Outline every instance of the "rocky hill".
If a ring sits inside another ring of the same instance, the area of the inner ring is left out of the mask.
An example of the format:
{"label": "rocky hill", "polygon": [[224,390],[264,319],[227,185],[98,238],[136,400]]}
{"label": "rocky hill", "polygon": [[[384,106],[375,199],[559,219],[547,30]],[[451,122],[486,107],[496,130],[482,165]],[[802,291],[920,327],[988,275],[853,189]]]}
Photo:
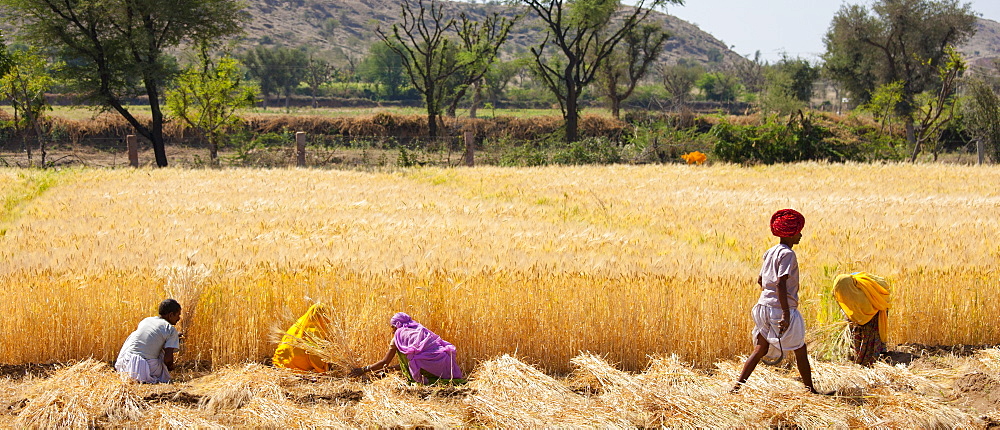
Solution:
{"label": "rocky hill", "polygon": [[994,61],[1000,61],[1000,22],[982,18],[979,18],[977,25],[977,32],[967,43],[960,47],[959,51],[966,56],[970,64],[976,67],[985,68],[997,72],[993,65]]}
{"label": "rocky hill", "polygon": [[[368,47],[378,39],[374,31],[379,26],[387,28],[400,20],[399,0],[247,0],[246,4],[250,17],[243,37],[238,42],[237,51],[259,44],[273,44],[289,46],[309,46],[320,55],[339,63],[358,61],[367,54]],[[745,60],[740,55],[732,51],[721,41],[692,24],[673,16],[655,11],[651,18],[660,22],[672,35],[665,48],[660,60],[671,64],[681,59],[706,65],[730,63]],[[992,69],[993,60],[1000,60],[1000,22],[980,18],[976,35],[959,49],[973,65]],[[529,18],[521,21],[512,33],[511,38],[505,49],[504,56],[509,58],[527,53],[528,48],[539,41],[545,29],[537,19]],[[478,3],[474,2],[444,2],[446,10],[452,13],[464,12],[473,17],[481,17],[496,11],[509,15],[517,14],[516,8],[491,0]],[[17,30],[15,22],[0,9],[0,31],[7,35],[8,43]]]}
{"label": "rocky hill", "polygon": [[[307,45],[336,58],[344,59],[364,57],[370,44],[377,40],[376,27],[388,28],[400,20],[400,2],[393,0],[248,0],[247,5],[252,18],[246,28],[246,34],[241,46],[263,43],[291,46]],[[707,65],[713,63],[741,61],[742,57],[732,51],[722,42],[688,22],[666,14],[654,12],[653,19],[660,21],[673,36],[668,42],[661,60],[672,63],[682,59]],[[512,32],[511,38],[503,56],[511,57],[528,52],[530,46],[539,42],[544,29],[540,20],[528,18],[521,21]],[[464,12],[471,17],[481,17],[494,12],[510,15],[518,13],[514,6],[491,3],[445,2],[448,13]]]}

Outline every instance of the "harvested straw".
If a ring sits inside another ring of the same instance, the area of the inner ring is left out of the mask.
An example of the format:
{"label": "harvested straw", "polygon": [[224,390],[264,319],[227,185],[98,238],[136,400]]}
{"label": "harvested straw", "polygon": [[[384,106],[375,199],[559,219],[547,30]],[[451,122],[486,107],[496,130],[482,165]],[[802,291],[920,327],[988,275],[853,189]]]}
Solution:
{"label": "harvested straw", "polygon": [[256,428],[271,429],[282,429],[306,425],[312,421],[310,411],[299,407],[287,399],[277,399],[261,397],[255,397],[239,411],[246,423]]}
{"label": "harvested straw", "polygon": [[572,376],[575,385],[585,384],[599,393],[598,399],[608,406],[617,410],[634,425],[643,427],[651,425],[650,402],[655,395],[635,377],[613,367],[606,360],[599,356],[591,354],[581,354],[570,361],[576,368]]}
{"label": "harvested straw", "polygon": [[185,331],[190,331],[203,291],[204,282],[213,272],[206,266],[194,263],[193,259],[198,251],[186,255],[187,263],[183,266],[172,266],[160,267],[156,273],[165,280],[164,287],[167,296],[175,299],[182,305],[182,320]]}
{"label": "harvested straw", "polygon": [[809,351],[813,356],[826,361],[836,361],[848,359],[852,352],[852,341],[850,329],[850,324],[845,320],[841,320],[808,329],[806,336],[806,342],[809,346]]}
{"label": "harvested straw", "polygon": [[690,364],[684,363],[675,355],[652,359],[648,368],[637,378],[647,390],[655,395],[654,418],[659,425],[668,427],[679,426],[710,427],[737,427],[746,424],[739,414],[730,409],[716,407],[717,397],[729,395],[724,393],[730,388],[731,381],[710,378],[702,372],[695,371]]}
{"label": "harvested straw", "polygon": [[210,428],[225,428],[223,425],[210,419],[210,414],[202,410],[172,405],[159,405],[140,423],[140,427],[145,428],[171,429]]}
{"label": "harvested straw", "polygon": [[979,361],[988,371],[994,378],[1000,378],[1000,349],[994,348],[989,349],[985,349],[977,351],[976,356]]}
{"label": "harvested straw", "polygon": [[318,317],[324,321],[316,325],[317,335],[308,334],[303,337],[294,336],[279,328],[273,328],[272,337],[275,343],[285,343],[302,350],[311,355],[318,357],[323,361],[330,364],[330,373],[337,376],[346,376],[353,369],[361,366],[364,361],[360,346],[363,336],[358,327],[354,322],[359,319],[373,318],[371,311],[359,316],[336,312],[331,312],[329,307],[323,306],[318,309]]}
{"label": "harvested straw", "polygon": [[434,402],[418,399],[411,393],[406,393],[406,383],[401,377],[391,375],[375,381],[364,388],[364,396],[358,404],[355,419],[358,423],[368,427],[391,428],[399,427],[410,428],[418,427],[451,428],[463,426],[462,411],[451,403]]}
{"label": "harvested straw", "polygon": [[277,369],[256,364],[249,364],[241,368],[233,367],[227,368],[200,379],[192,382],[191,394],[202,396],[200,408],[213,413],[229,410],[234,410],[245,406],[255,399],[260,398],[272,401],[285,401],[286,397],[280,385],[287,374]]}
{"label": "harvested straw", "polygon": [[472,376],[470,385],[476,393],[470,397],[468,401],[475,417],[486,426],[511,427],[575,426],[580,427],[626,427],[634,425],[616,411],[595,401],[576,394],[566,386],[535,368],[509,355],[503,356],[483,363]]}
{"label": "harvested straw", "polygon": [[141,420],[150,406],[136,395],[133,383],[116,374],[107,364],[89,359],[59,371],[50,378],[43,380],[27,390],[27,404],[19,413],[14,423],[19,427],[44,428],[82,428],[93,427],[103,423],[126,423]]}

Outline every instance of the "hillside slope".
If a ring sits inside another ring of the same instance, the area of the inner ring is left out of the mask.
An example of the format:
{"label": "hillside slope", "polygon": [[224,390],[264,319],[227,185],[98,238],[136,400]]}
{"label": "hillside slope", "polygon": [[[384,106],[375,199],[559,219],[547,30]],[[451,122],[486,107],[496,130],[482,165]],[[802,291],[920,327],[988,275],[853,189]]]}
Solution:
{"label": "hillside slope", "polygon": [[[288,1],[266,0],[248,0],[247,5],[252,18],[246,28],[246,34],[241,47],[259,43],[271,43],[292,46],[307,45],[330,53],[332,57],[357,59],[366,55],[368,47],[378,39],[375,30],[379,25],[386,29],[400,20],[400,2],[393,0],[292,0]],[[671,63],[684,59],[707,65],[711,63],[740,61],[741,57],[728,49],[724,43],[693,25],[678,18],[655,11],[652,18],[660,21],[673,36],[666,45],[661,60]],[[521,21],[512,32],[511,39],[505,49],[505,58],[527,53],[530,46],[538,43],[544,31],[540,20],[528,18]],[[444,2],[449,13],[455,16],[461,11],[474,18],[495,12],[512,15],[519,10],[511,6],[468,3],[464,2]]]}
{"label": "hillside slope", "polygon": [[964,55],[965,55],[971,65],[993,69],[993,62],[1000,59],[1000,22],[982,18],[977,21],[977,33],[965,44],[958,49]]}

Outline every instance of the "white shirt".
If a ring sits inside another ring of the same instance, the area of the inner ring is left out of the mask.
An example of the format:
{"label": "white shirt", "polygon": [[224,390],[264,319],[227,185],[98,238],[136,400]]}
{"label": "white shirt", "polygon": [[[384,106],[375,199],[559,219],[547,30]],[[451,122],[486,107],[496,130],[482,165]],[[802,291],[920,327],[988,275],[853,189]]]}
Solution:
{"label": "white shirt", "polygon": [[140,322],[136,330],[128,336],[119,354],[119,359],[127,353],[136,354],[147,360],[160,358],[161,351],[166,348],[179,348],[179,335],[174,326],[161,317],[147,317]]}
{"label": "white shirt", "polygon": [[799,285],[799,272],[796,254],[788,245],[779,244],[765,251],[763,264],[760,273],[761,281],[763,289],[757,304],[771,307],[780,308],[777,291],[778,283],[781,277],[787,275],[786,287],[788,309],[797,308]]}

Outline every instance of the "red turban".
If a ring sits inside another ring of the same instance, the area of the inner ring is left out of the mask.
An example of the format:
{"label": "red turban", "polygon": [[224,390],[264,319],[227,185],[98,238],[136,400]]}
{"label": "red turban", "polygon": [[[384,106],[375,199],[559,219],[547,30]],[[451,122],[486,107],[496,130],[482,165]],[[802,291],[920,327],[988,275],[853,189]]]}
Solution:
{"label": "red turban", "polygon": [[782,209],[772,215],[770,223],[771,231],[774,236],[783,237],[791,237],[801,232],[805,224],[805,220],[802,214],[792,209]]}

